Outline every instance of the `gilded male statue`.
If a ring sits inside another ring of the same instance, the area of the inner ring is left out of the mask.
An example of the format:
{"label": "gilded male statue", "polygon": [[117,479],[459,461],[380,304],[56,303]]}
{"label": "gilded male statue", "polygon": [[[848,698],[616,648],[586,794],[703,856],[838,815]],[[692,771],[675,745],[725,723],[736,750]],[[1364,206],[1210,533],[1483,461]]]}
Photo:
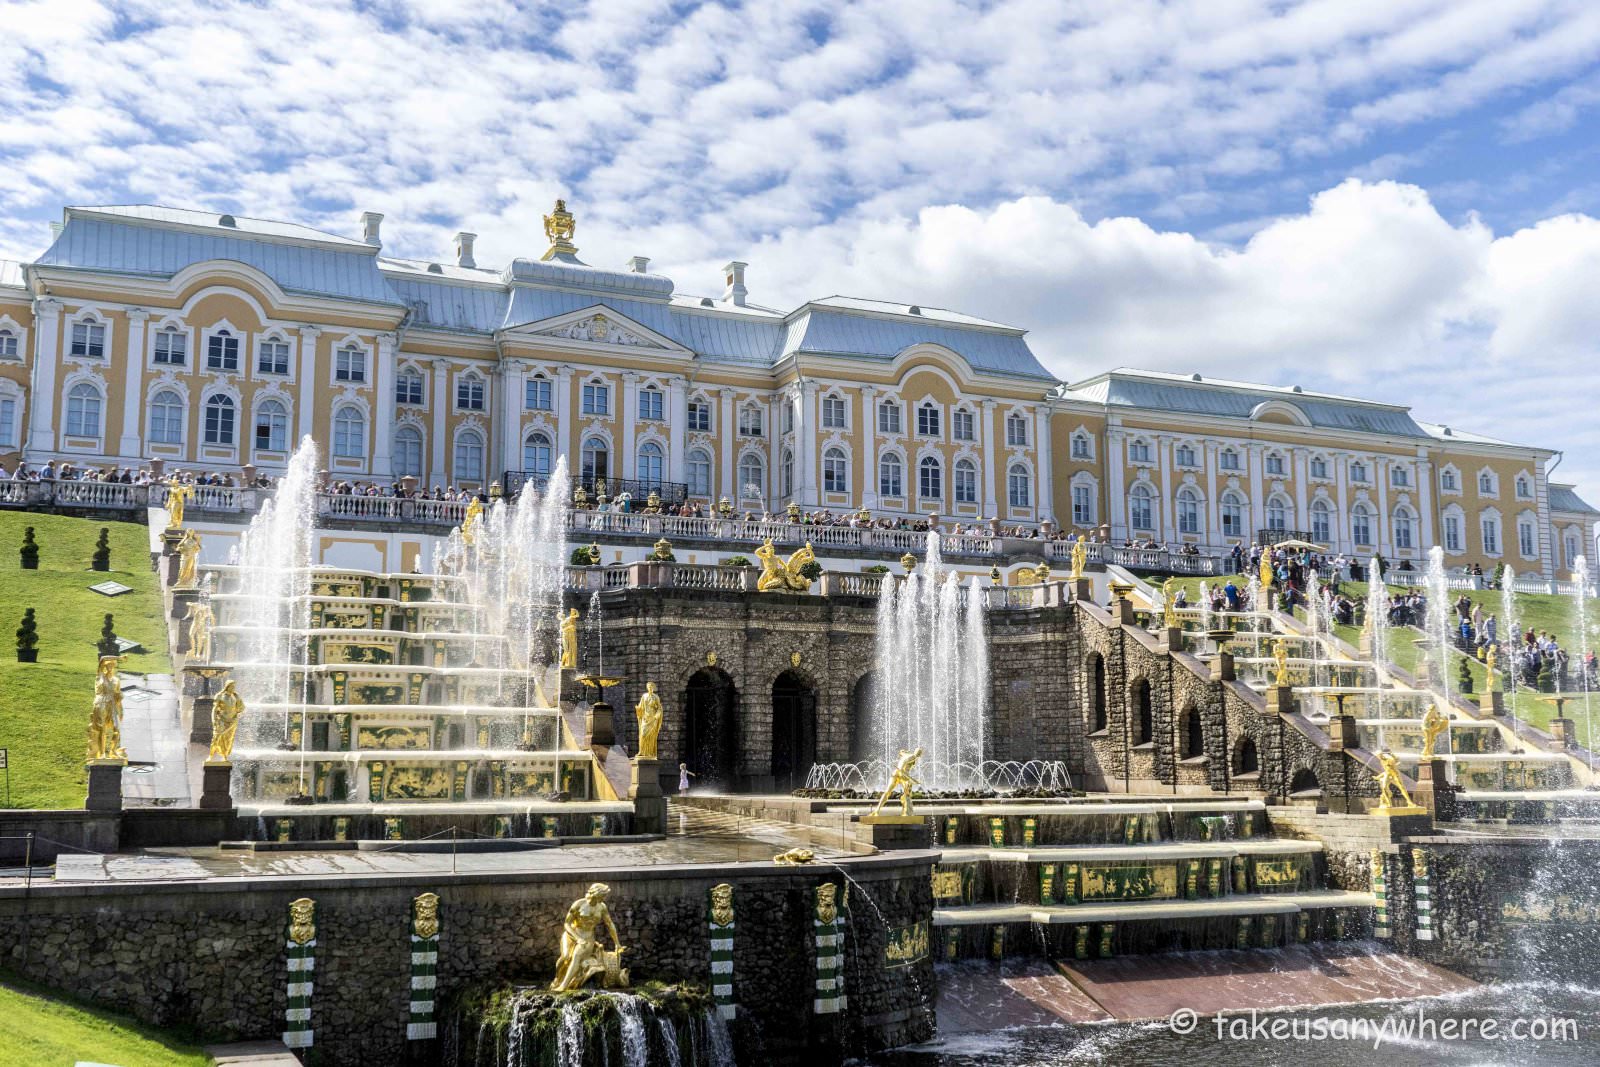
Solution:
{"label": "gilded male statue", "polygon": [[653,680],[646,683],[646,692],[637,705],[635,710],[639,728],[638,758],[652,760],[657,759],[658,739],[663,720],[663,706],[657,692],[657,685]]}
{"label": "gilded male statue", "polygon": [[872,812],[873,816],[879,814],[883,806],[898,789],[903,817],[912,815],[912,804],[913,788],[918,782],[911,774],[912,769],[922,757],[924,752],[923,748],[919,747],[914,750],[900,750],[897,764],[893,772],[889,783]]}
{"label": "gilded male statue", "polygon": [[1427,708],[1422,721],[1423,739],[1421,755],[1425,758],[1432,756],[1438,736],[1447,729],[1448,719],[1435,705],[1430,703]]}
{"label": "gilded male statue", "polygon": [[[1381,769],[1374,774],[1380,789],[1377,810],[1384,811],[1396,806],[1411,808],[1415,806],[1401,779],[1398,758],[1386,748],[1378,754]],[[1391,805],[1390,800],[1391,790],[1398,795],[1399,805]]]}
{"label": "gilded male statue", "polygon": [[601,883],[592,883],[583,898],[572,903],[565,917],[560,945],[561,952],[550,988],[557,991],[577,990],[595,976],[606,973],[604,950],[598,940],[598,930],[603,925],[619,956],[625,951],[605,902],[610,887]]}
{"label": "gilded male statue", "polygon": [[169,529],[177,529],[182,526],[186,501],[193,492],[192,488],[184,485],[174,479],[169,482],[165,503],[167,509],[169,513]]}

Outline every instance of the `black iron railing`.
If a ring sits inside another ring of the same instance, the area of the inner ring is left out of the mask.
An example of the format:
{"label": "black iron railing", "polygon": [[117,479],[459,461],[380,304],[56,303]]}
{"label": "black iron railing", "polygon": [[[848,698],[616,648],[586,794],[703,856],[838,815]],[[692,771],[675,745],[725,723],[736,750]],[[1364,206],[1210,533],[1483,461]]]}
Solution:
{"label": "black iron railing", "polygon": [[[577,477],[573,482],[574,497],[581,488],[592,506],[603,496],[608,501],[615,501],[625,493],[635,508],[642,508],[652,492],[657,493],[662,506],[675,506],[684,502],[688,495],[688,484],[663,480],[621,479],[591,477]],[[549,474],[537,472],[507,470],[500,481],[506,496],[516,496],[525,486],[530,486],[542,493],[548,485]]]}

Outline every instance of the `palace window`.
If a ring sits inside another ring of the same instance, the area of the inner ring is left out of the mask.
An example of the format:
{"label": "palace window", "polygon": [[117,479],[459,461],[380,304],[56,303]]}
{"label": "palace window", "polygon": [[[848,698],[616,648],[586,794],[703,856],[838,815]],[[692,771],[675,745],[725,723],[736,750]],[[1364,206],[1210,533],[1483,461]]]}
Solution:
{"label": "palace window", "polygon": [[975,418],[973,411],[962,409],[958,409],[952,412],[952,435],[954,440],[967,442],[976,441]]}
{"label": "palace window", "polygon": [[664,405],[664,395],[661,390],[647,388],[639,391],[638,396],[638,418],[642,420],[659,421],[663,419]]}
{"label": "palace window", "polygon": [[1281,532],[1288,529],[1289,504],[1283,497],[1274,496],[1269,499],[1267,505],[1267,525],[1270,530]]}
{"label": "palace window", "polygon": [[74,437],[98,437],[100,433],[102,397],[98,389],[89,383],[81,382],[71,388],[68,397],[65,429],[67,434]]}
{"label": "palace window", "polygon": [[354,405],[347,404],[340,407],[334,417],[334,431],[333,456],[345,458],[360,458],[365,455],[366,433],[365,417],[359,408]]}
{"label": "palace window", "polygon": [[1488,471],[1480,473],[1478,481],[1480,495],[1495,495],[1497,491],[1495,477]]}
{"label": "palace window", "polygon": [[1531,499],[1532,495],[1531,485],[1527,477],[1519,475],[1516,479],[1515,484],[1515,488],[1516,496],[1520,499]]}
{"label": "palace window", "polygon": [[1230,491],[1224,493],[1221,498],[1220,516],[1223,536],[1228,537],[1241,537],[1244,533],[1244,507],[1242,499],[1234,492]]}
{"label": "palace window", "polygon": [[1143,440],[1133,440],[1129,446],[1129,457],[1131,462],[1138,463],[1147,463],[1151,461],[1151,452],[1149,444]]}
{"label": "palace window", "polygon": [[780,495],[785,498],[792,498],[794,485],[794,459],[792,451],[786,448],[782,452],[780,463],[781,476]]}
{"label": "palace window", "polygon": [[1394,547],[1398,549],[1411,549],[1415,547],[1415,519],[1413,515],[1408,509],[1402,507],[1396,509],[1393,519]]}
{"label": "palace window", "polygon": [[149,424],[149,439],[152,444],[176,445],[182,443],[184,422],[184,405],[181,396],[173,390],[163,390],[155,395],[151,402]]}
{"label": "palace window", "polygon": [[889,453],[881,457],[879,467],[880,496],[888,498],[903,498],[903,470],[900,458],[897,454]]}
{"label": "palace window", "polygon": [[1328,466],[1327,461],[1324,457],[1316,456],[1310,460],[1310,476],[1314,478],[1324,479],[1328,477]]}
{"label": "palace window", "polygon": [[846,402],[842,397],[830,395],[822,398],[822,427],[828,429],[844,429],[847,425],[847,407]]}
{"label": "palace window", "polygon": [[1409,484],[1409,472],[1407,468],[1399,466],[1392,466],[1390,470],[1391,478],[1391,485],[1395,487],[1407,487]]}
{"label": "palace window", "polygon": [[1072,510],[1072,520],[1075,525],[1081,527],[1093,526],[1095,522],[1095,503],[1093,487],[1083,484],[1073,485],[1071,490]]}
{"label": "palace window", "polygon": [[203,442],[208,445],[231,446],[235,444],[235,422],[236,410],[232,398],[224,394],[214,394],[206,400],[204,410],[204,429]]}
{"label": "palace window", "polygon": [[1455,515],[1447,515],[1443,517],[1444,539],[1444,546],[1449,552],[1462,552],[1462,526],[1461,519]]}
{"label": "palace window", "polygon": [[953,488],[955,502],[959,504],[977,504],[977,466],[971,459],[963,458],[956,461],[953,472]]}
{"label": "palace window", "polygon": [[1489,554],[1498,554],[1500,550],[1499,520],[1492,516],[1484,516],[1481,521],[1481,527],[1483,550]]}
{"label": "palace window", "polygon": [[258,354],[258,374],[285,375],[289,374],[290,349],[287,341],[280,339],[265,339],[260,342]]}
{"label": "palace window", "polygon": [[403,426],[395,432],[392,465],[396,476],[418,478],[422,477],[422,454],[423,444],[421,434],[415,427]]}
{"label": "palace window", "polygon": [[941,426],[940,409],[931,403],[926,403],[918,407],[917,414],[918,435],[926,437],[939,437],[941,432]]}
{"label": "palace window", "polygon": [[153,362],[162,365],[181,366],[186,364],[187,354],[187,336],[178,329],[167,327],[156,332],[154,336]]}
{"label": "palace window", "polygon": [[1331,508],[1325,500],[1318,500],[1311,505],[1312,536],[1315,541],[1325,543],[1331,542]]}
{"label": "palace window", "polygon": [[1361,483],[1366,483],[1368,480],[1368,472],[1367,465],[1361,461],[1352,461],[1349,467],[1349,474],[1352,482]]}
{"label": "palace window", "polygon": [[366,382],[366,352],[352,344],[336,351],[335,380],[340,382],[361,383]]}
{"label": "palace window", "polygon": [[580,455],[581,465],[581,476],[586,483],[609,477],[609,449],[604,439],[597,437],[590,437],[584,440]]}
{"label": "palace window", "polygon": [[1025,466],[1019,463],[1010,465],[1007,476],[1009,506],[1013,508],[1032,508],[1031,474]]}
{"label": "palace window", "polygon": [[207,371],[237,372],[239,366],[239,338],[226,329],[219,329],[209,337],[207,345]]}
{"label": "palace window", "polygon": [[1440,478],[1442,490],[1455,491],[1459,490],[1459,479],[1456,471],[1452,469],[1446,469],[1441,472]]}
{"label": "palace window", "polygon": [[711,493],[711,473],[712,465],[709,453],[699,448],[690,450],[687,457],[688,492],[692,495],[709,497]]}
{"label": "palace window", "polygon": [[1027,420],[1022,414],[1013,412],[1008,415],[1006,421],[1006,439],[1008,447],[1027,447],[1029,439]]}
{"label": "palace window", "polygon": [[19,343],[16,333],[9,329],[0,329],[0,359],[15,360],[19,359]]}
{"label": "palace window", "polygon": [[899,402],[886,400],[878,403],[878,432],[888,434],[897,434],[901,432],[901,412]]}
{"label": "palace window", "polygon": [[475,374],[469,373],[460,377],[457,381],[456,406],[458,410],[477,411],[485,411],[485,382]]}
{"label": "palace window", "polygon": [[87,319],[73,324],[71,334],[69,352],[70,356],[98,359],[104,358],[106,330],[104,325],[93,319]]}
{"label": "palace window", "polygon": [[780,407],[782,424],[781,433],[790,435],[794,430],[795,412],[796,402],[785,402]]}
{"label": "palace window", "polygon": [[739,435],[749,437],[763,437],[764,423],[761,410],[753,404],[748,404],[740,408],[739,417]]}
{"label": "palace window", "polygon": [[423,404],[424,384],[422,374],[408,370],[399,372],[396,378],[395,399],[396,404],[419,406]]}
{"label": "palace window", "polygon": [[483,438],[474,430],[467,430],[457,435],[454,452],[454,477],[457,483],[482,482],[484,475],[485,452]]}
{"label": "palace window", "polygon": [[0,396],[0,446],[15,447],[18,443],[20,431],[18,424],[18,399],[13,396]]}
{"label": "palace window", "polygon": [[1365,504],[1357,503],[1351,512],[1352,538],[1357,545],[1367,546],[1374,543],[1371,531],[1371,515]]}
{"label": "palace window", "polygon": [[848,460],[843,450],[835,447],[825,450],[823,460],[823,487],[825,492],[834,493],[845,493],[849,492],[848,477]]}
{"label": "palace window", "polygon": [[581,413],[585,415],[609,416],[609,386],[601,383],[585,383],[582,388],[581,407]]}
{"label": "palace window", "polygon": [[1271,454],[1265,457],[1265,473],[1269,475],[1283,476],[1285,473],[1285,466],[1284,457],[1279,454]]}
{"label": "palace window", "polygon": [[1192,445],[1179,445],[1175,452],[1175,463],[1181,467],[1194,467],[1198,465],[1196,451]]}
{"label": "palace window", "polygon": [[1225,448],[1218,453],[1218,469],[1237,471],[1241,469],[1241,462],[1239,453],[1231,448]]}
{"label": "palace window", "polygon": [[1522,556],[1531,559],[1537,557],[1537,544],[1535,527],[1533,522],[1521,519],[1518,523],[1519,549]]}
{"label": "palace window", "polygon": [[739,493],[742,498],[759,499],[765,495],[765,475],[763,462],[759,454],[747,453],[740,460],[738,473],[739,481]]}
{"label": "palace window", "polygon": [[690,401],[687,406],[688,426],[689,431],[696,432],[709,432],[711,428],[711,406],[705,401]]}
{"label": "palace window", "polygon": [[264,400],[257,408],[254,427],[254,450],[280,452],[287,451],[288,431],[288,420],[287,411],[283,403],[275,399]]}
{"label": "palace window", "polygon": [[1070,454],[1072,459],[1079,460],[1090,460],[1092,456],[1089,437],[1082,434],[1074,434],[1071,438]]}
{"label": "palace window", "polygon": [[524,380],[524,404],[525,410],[535,410],[548,411],[553,410],[553,394],[552,383],[549,379],[539,376],[533,376]]}
{"label": "palace window", "polygon": [[652,486],[659,486],[665,477],[665,464],[664,455],[660,445],[654,441],[642,444],[638,449],[636,474],[638,479]]}
{"label": "palace window", "polygon": [[1133,529],[1144,531],[1153,530],[1154,525],[1151,489],[1143,485],[1135,485],[1130,494],[1130,524]]}
{"label": "palace window", "polygon": [[1195,489],[1186,487],[1180,490],[1177,497],[1177,525],[1179,534],[1198,534],[1200,530],[1200,495]]}
{"label": "palace window", "polygon": [[942,467],[939,461],[933,457],[923,457],[918,464],[919,484],[919,497],[928,500],[938,500],[943,498]]}
{"label": "palace window", "polygon": [[540,475],[550,475],[552,467],[552,447],[550,438],[542,432],[534,432],[525,439],[522,460],[524,470],[530,473]]}

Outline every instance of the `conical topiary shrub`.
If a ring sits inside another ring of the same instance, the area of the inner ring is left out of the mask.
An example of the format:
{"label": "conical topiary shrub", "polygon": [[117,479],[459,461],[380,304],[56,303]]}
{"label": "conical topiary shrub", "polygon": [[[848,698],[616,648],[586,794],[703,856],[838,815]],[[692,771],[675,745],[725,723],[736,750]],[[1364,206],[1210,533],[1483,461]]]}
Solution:
{"label": "conical topiary shrub", "polygon": [[106,612],[100,638],[96,645],[99,656],[114,656],[119,655],[118,640],[114,630],[114,615]]}
{"label": "conical topiary shrub", "polygon": [[23,542],[19,551],[22,569],[38,569],[39,548],[35,540],[34,528],[30,526],[25,529]]}
{"label": "conical topiary shrub", "polygon": [[27,608],[16,632],[16,658],[19,663],[37,663],[37,647],[38,643],[37,624],[35,618],[35,609]]}
{"label": "conical topiary shrub", "polygon": [[94,571],[105,572],[110,570],[110,559],[109,532],[108,528],[101,528],[92,560],[91,566]]}

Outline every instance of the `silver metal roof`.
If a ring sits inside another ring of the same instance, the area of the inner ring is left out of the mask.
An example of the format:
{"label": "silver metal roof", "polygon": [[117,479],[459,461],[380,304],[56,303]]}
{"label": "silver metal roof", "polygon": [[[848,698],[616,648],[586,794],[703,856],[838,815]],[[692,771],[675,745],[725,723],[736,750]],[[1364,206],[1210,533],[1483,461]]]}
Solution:
{"label": "silver metal roof", "polygon": [[22,266],[21,262],[0,259],[0,287],[12,287],[21,288],[24,284],[22,274]]}
{"label": "silver metal roof", "polygon": [[1550,510],[1554,512],[1587,514],[1593,516],[1600,516],[1600,511],[1579,497],[1573,485],[1551,483],[1548,496]]}
{"label": "silver metal roof", "polygon": [[958,326],[946,321],[920,321],[907,317],[862,314],[815,304],[805,307],[789,320],[779,357],[797,353],[830,354],[890,358],[917,343],[934,343],[955,351],[977,370],[1051,381],[1057,380],[1038,361],[1019,331],[1009,328]]}

